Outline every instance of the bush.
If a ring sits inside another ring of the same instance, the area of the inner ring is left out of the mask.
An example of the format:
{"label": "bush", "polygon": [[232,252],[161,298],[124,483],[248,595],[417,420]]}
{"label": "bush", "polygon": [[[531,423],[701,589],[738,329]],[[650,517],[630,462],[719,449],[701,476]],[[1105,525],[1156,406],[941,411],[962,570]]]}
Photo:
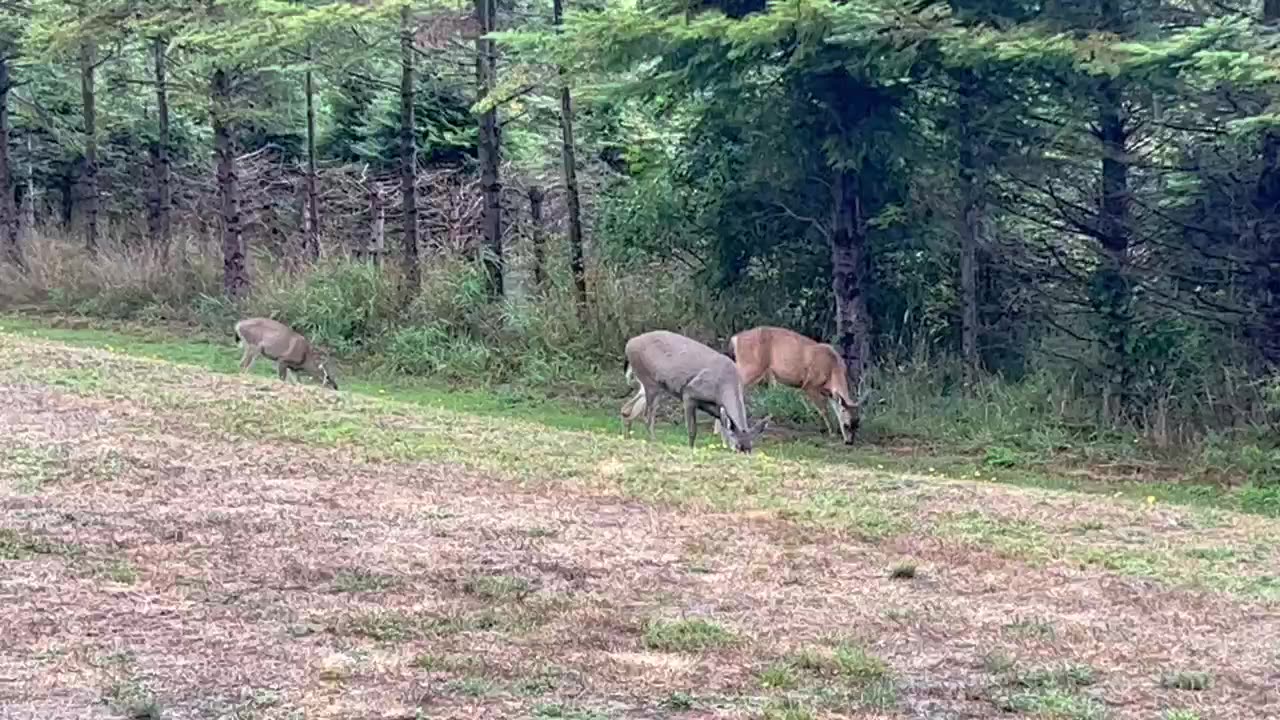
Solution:
{"label": "bush", "polygon": [[378,336],[394,323],[396,311],[396,277],[371,264],[336,260],[323,264],[301,276],[283,273],[259,277],[247,305],[252,314],[270,317],[286,323],[320,345],[330,348],[339,354],[348,355],[376,344]]}

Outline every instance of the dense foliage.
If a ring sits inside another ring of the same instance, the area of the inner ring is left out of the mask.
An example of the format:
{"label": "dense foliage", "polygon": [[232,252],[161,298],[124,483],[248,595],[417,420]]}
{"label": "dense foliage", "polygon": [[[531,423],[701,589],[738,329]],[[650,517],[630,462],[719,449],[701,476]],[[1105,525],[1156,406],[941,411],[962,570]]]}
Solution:
{"label": "dense foliage", "polygon": [[[444,347],[460,347],[478,375],[503,355],[492,347],[531,327],[517,308],[572,297],[576,312],[545,311],[541,325],[554,337],[529,352],[555,366],[557,348],[603,366],[629,332],[662,322],[716,341],[755,323],[781,324],[834,342],[850,366],[853,383],[885,384],[895,370],[922,363],[936,370],[930,393],[979,396],[995,378],[1036,388],[1047,377],[1073,401],[1044,399],[1045,422],[1138,430],[1163,445],[1233,431],[1263,455],[1271,453],[1280,391],[1280,169],[1278,4],[1139,2],[708,0],[702,4],[608,0],[569,5],[559,26],[549,2],[451,3],[235,0],[191,4],[152,0],[35,1],[0,5],[0,236],[11,271],[6,300],[56,302],[75,292],[36,267],[42,237],[73,234],[89,256],[112,244],[157,253],[163,268],[217,241],[224,293],[237,302],[271,284],[253,268],[330,259],[307,304],[343,295],[342,276],[373,284],[378,323],[349,318],[331,341],[342,349],[388,347],[406,372],[445,372]],[[387,289],[424,266],[423,288],[439,287],[442,268],[467,268],[474,258],[490,271],[454,278],[450,298],[476,284],[466,307],[492,303],[492,313],[425,316],[422,288]],[[220,293],[187,264],[188,290],[163,299],[168,313],[198,315]],[[368,270],[333,271],[333,258],[393,257],[420,223],[422,256]],[[648,293],[678,310],[639,310],[634,295]],[[475,35],[484,23],[498,29],[493,46]],[[575,260],[581,236],[587,237],[588,269]]]}

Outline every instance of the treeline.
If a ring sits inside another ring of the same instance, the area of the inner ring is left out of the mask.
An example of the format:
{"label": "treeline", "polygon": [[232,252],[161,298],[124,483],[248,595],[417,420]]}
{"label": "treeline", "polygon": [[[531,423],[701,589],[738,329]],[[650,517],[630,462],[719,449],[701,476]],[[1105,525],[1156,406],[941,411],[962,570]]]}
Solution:
{"label": "treeline", "polygon": [[[581,332],[615,345],[624,328],[698,315],[698,331],[712,341],[765,321],[833,340],[857,386],[915,362],[936,368],[930,393],[977,396],[992,383],[1051,377],[1074,398],[1070,408],[1041,397],[1043,421],[1141,430],[1163,444],[1233,429],[1266,439],[1280,409],[1280,117],[1276,113],[1280,3],[1078,2],[723,0],[702,3],[476,0],[472,3],[216,0],[195,4],[150,0],[29,1],[0,4],[0,245],[19,278],[43,227],[73,228],[87,257],[109,241],[181,262],[196,242],[213,239],[220,250],[222,295],[237,303],[252,294],[254,256],[295,269],[334,259],[379,260],[403,310],[419,297],[425,271],[468,257],[480,266],[485,303],[566,301]],[[621,296],[650,291],[688,310],[627,318]],[[438,336],[481,332],[463,322]]]}

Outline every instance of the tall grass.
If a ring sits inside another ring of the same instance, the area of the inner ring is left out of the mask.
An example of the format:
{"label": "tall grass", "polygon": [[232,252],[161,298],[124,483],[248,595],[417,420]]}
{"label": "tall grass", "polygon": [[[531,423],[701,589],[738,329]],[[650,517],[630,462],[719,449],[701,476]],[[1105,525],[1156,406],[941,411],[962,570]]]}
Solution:
{"label": "tall grass", "polygon": [[[621,349],[630,336],[659,327],[685,333],[719,348],[737,328],[716,299],[690,279],[663,267],[622,269],[597,263],[590,278],[591,299],[586,317],[579,319],[567,272],[553,267],[547,288],[527,288],[507,301],[493,302],[486,292],[484,268],[463,257],[437,256],[424,265],[422,286],[407,306],[400,302],[396,269],[336,258],[293,271],[263,253],[250,256],[251,296],[235,305],[221,296],[221,258],[218,246],[188,238],[165,257],[144,246],[105,237],[95,258],[88,256],[77,242],[54,231],[39,234],[27,245],[27,272],[0,264],[0,306],[34,308],[97,318],[150,322],[178,320],[228,337],[237,316],[273,316],[307,334],[319,347],[377,370],[470,385],[510,385],[546,396],[572,395],[607,404],[623,392]],[[1202,393],[1214,406],[1197,409],[1195,396],[1165,406],[1184,413],[1144,427],[1115,430],[1098,422],[1098,403],[1075,377],[1050,367],[1037,368],[1017,383],[990,376],[963,393],[959,385],[960,367],[954,358],[932,356],[925,346],[885,354],[893,358],[870,371],[871,401],[864,414],[865,437],[880,441],[942,446],[981,454],[992,464],[1006,466],[1044,462],[1067,453],[1088,458],[1154,459],[1175,454],[1208,476],[1242,477],[1258,486],[1280,484],[1280,448],[1266,423],[1213,427],[1200,418],[1227,402],[1280,408],[1280,389],[1264,397],[1256,387],[1241,388],[1239,398],[1224,398],[1221,382]],[[795,389],[762,387],[750,392],[752,414],[768,414],[811,430],[822,427],[815,412]]]}

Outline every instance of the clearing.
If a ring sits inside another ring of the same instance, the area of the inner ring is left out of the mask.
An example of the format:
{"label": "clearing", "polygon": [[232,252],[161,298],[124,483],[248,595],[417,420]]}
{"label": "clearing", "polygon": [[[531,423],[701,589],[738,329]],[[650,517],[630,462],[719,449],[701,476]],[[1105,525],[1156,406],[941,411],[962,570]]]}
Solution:
{"label": "clearing", "polygon": [[1231,511],[867,468],[773,451],[737,457],[710,445],[695,450],[452,408],[211,373],[201,368],[0,332],[0,716],[7,718],[775,718],[990,718],[1223,720],[1280,716],[1280,521]]}

